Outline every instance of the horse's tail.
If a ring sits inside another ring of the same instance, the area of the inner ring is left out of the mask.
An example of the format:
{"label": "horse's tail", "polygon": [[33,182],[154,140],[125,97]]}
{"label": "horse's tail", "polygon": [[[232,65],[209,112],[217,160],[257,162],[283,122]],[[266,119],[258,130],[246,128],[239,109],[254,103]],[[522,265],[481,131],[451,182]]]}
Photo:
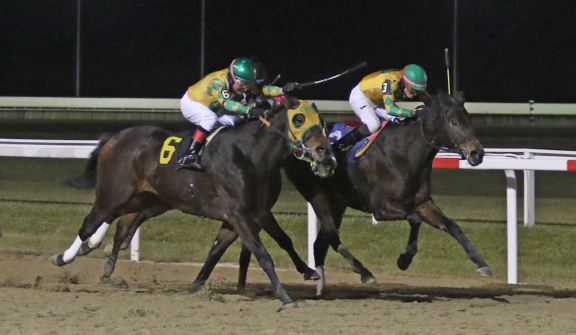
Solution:
{"label": "horse's tail", "polygon": [[66,186],[78,189],[91,189],[96,186],[97,166],[99,154],[104,145],[110,140],[113,134],[106,134],[102,135],[96,148],[90,155],[85,169],[82,174],[65,179],[62,183]]}

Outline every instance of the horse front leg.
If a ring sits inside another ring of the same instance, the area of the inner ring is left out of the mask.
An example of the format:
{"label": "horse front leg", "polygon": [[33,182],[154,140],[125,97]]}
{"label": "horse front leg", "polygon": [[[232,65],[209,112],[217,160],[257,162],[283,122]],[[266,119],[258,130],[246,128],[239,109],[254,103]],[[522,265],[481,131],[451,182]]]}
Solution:
{"label": "horse front leg", "polygon": [[442,229],[456,239],[466,252],[468,256],[478,267],[476,271],[478,273],[482,276],[492,276],[492,271],[482,257],[475,247],[464,234],[459,226],[452,220],[445,216],[439,208],[435,205],[431,199],[430,200],[417,206],[417,211],[423,221],[431,225],[436,228]]}
{"label": "horse front leg", "polygon": [[229,222],[242,239],[243,242],[250,251],[254,254],[262,268],[268,276],[275,289],[275,297],[281,300],[283,304],[283,307],[296,307],[296,303],[289,297],[279,280],[275,271],[273,261],[260,239],[258,234],[260,230],[260,226],[247,215],[239,213],[240,212],[236,210],[234,214],[229,214]]}
{"label": "horse front leg", "polygon": [[203,287],[214,268],[219,261],[226,250],[239,236],[233,228],[228,222],[224,221],[213,243],[206,260],[201,270],[191,287],[191,292],[197,292]]}
{"label": "horse front leg", "polygon": [[303,274],[304,280],[316,280],[320,279],[319,274],[314,270],[308,267],[306,263],[303,261],[295,250],[291,239],[278,224],[271,212],[267,212],[261,214],[255,221],[277,242],[279,246],[287,252],[299,273]]}
{"label": "horse front leg", "polygon": [[416,214],[411,214],[406,217],[410,225],[410,230],[409,239],[406,247],[406,251],[399,256],[397,260],[397,264],[400,270],[405,270],[408,268],[412,261],[418,250],[417,245],[418,239],[418,235],[421,225],[421,221],[420,217]]}
{"label": "horse front leg", "polygon": [[311,202],[315,212],[321,225],[319,233],[314,245],[315,260],[316,264],[316,269],[321,278],[317,283],[317,295],[321,295],[326,285],[324,269],[324,262],[330,245],[336,252],[340,253],[351,266],[353,271],[361,275],[361,282],[367,284],[376,283],[376,279],[370,271],[364,267],[362,263],[354,257],[350,251],[343,245],[338,232],[346,206],[342,204],[337,204],[329,201],[323,197],[315,197]]}

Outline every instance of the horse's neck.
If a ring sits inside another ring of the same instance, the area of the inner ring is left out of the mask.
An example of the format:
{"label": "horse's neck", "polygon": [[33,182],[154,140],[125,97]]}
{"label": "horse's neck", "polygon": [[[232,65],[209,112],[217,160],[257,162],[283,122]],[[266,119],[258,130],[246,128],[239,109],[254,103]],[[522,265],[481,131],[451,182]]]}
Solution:
{"label": "horse's neck", "polygon": [[237,143],[243,152],[249,153],[248,155],[254,163],[256,167],[261,168],[265,166],[272,168],[279,165],[283,160],[287,158],[290,153],[290,149],[288,145],[287,140],[276,131],[269,128],[274,127],[284,134],[286,130],[286,125],[285,116],[278,115],[271,119],[269,127],[258,122],[253,122],[259,124],[248,124],[244,126],[241,137],[249,137],[255,141],[241,141]]}
{"label": "horse's neck", "polygon": [[420,160],[432,160],[438,151],[437,147],[432,146],[425,136],[426,132],[423,130],[421,122],[402,125],[395,125],[386,131],[386,127],[383,131],[383,136],[378,136],[376,139],[376,143],[380,150],[379,155],[383,153],[393,153],[405,156],[409,152],[411,157]]}

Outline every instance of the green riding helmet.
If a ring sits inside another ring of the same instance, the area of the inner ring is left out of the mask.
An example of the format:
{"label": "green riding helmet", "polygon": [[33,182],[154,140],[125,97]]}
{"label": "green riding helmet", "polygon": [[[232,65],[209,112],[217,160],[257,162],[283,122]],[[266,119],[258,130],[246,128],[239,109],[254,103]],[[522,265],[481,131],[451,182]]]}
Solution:
{"label": "green riding helmet", "polygon": [[246,84],[253,84],[255,81],[255,68],[253,62],[248,59],[244,58],[235,58],[230,65],[230,73],[235,81],[240,81]]}
{"label": "green riding helmet", "polygon": [[402,79],[405,84],[409,86],[418,91],[422,91],[426,90],[427,84],[427,75],[425,71],[421,66],[414,64],[406,65],[402,71]]}

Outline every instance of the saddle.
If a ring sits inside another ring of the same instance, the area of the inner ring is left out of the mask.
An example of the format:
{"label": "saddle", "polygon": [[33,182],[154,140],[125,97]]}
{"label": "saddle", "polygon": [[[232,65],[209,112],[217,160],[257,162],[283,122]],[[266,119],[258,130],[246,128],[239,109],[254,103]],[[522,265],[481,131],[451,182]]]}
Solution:
{"label": "saddle", "polygon": [[[352,147],[347,154],[347,160],[351,163],[355,163],[356,159],[362,156],[366,152],[376,138],[389,121],[383,121],[379,130],[361,140]],[[332,144],[350,132],[355,128],[361,125],[362,123],[358,121],[353,120],[349,120],[344,122],[335,124],[331,130],[329,136],[330,143]]]}

